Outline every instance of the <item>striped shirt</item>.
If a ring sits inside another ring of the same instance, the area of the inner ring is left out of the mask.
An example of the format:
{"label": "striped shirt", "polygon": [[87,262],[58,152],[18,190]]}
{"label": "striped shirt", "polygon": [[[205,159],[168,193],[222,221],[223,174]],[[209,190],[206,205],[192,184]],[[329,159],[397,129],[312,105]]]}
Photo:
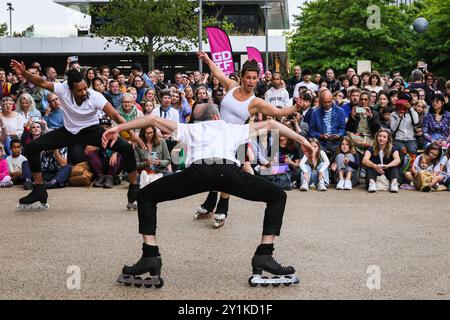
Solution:
{"label": "striped shirt", "polygon": [[331,109],[327,112],[325,112],[324,119],[324,121],[326,129],[326,134],[331,134],[332,132],[332,127],[331,123],[332,117],[332,109]]}

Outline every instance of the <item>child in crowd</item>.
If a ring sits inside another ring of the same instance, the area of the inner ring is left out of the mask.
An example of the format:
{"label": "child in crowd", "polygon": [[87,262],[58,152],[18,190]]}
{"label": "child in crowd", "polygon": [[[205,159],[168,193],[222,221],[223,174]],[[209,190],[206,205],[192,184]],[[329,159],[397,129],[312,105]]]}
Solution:
{"label": "child in crowd", "polygon": [[427,107],[426,102],[423,100],[419,100],[414,104],[414,109],[417,113],[419,115],[419,119],[418,123],[415,127],[415,136],[418,146],[419,149],[422,149],[424,146],[425,140],[424,142],[423,130],[422,130],[424,118],[428,108]]}
{"label": "child in crowd", "polygon": [[335,162],[331,167],[331,170],[335,172],[337,182],[336,189],[339,190],[351,190],[353,186],[357,185],[359,182],[359,177],[358,173],[360,161],[359,155],[353,145],[351,138],[345,135],[342,139],[336,155]]}
{"label": "child in crowd", "polygon": [[10,175],[9,174],[8,165],[7,160],[3,158],[4,153],[5,154],[3,145],[1,143],[0,146],[0,188],[5,188],[14,186]]}
{"label": "child in crowd", "polygon": [[329,174],[328,170],[330,163],[325,151],[321,150],[320,143],[318,139],[311,139],[310,142],[313,149],[314,150],[312,159],[311,161],[304,155],[300,163],[300,168],[302,172],[301,179],[301,184],[300,191],[307,191],[311,188],[316,188],[320,191],[326,191],[329,184]]}
{"label": "child in crowd", "polygon": [[10,144],[12,153],[11,155],[7,157],[9,173],[13,182],[16,184],[23,184],[26,190],[31,190],[33,186],[32,181],[32,176],[30,168],[26,157],[21,154],[22,148],[20,141],[17,139],[13,139]]}
{"label": "child in crowd", "polygon": [[386,107],[386,108],[381,109],[381,113],[380,126],[382,128],[389,129],[390,131],[390,122],[391,114],[393,111],[394,110],[390,107]]}

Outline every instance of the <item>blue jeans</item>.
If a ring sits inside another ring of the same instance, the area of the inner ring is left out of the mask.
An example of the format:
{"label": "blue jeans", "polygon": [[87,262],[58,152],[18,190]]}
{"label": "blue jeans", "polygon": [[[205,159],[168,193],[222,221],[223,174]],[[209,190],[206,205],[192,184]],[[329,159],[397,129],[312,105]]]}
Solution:
{"label": "blue jeans", "polygon": [[417,154],[417,147],[418,149],[417,141],[415,140],[406,141],[402,140],[397,140],[398,139],[394,140],[394,142],[395,147],[400,151],[402,150],[402,148],[406,147],[409,154],[410,153]]}
{"label": "blue jeans", "polygon": [[[304,172],[301,176],[301,182],[305,181],[304,174],[307,173],[309,176],[309,182],[307,182],[311,185],[312,184],[317,185],[319,181],[319,171],[323,168],[324,164],[322,163],[314,170],[307,164],[305,164],[306,168],[307,168],[307,172]],[[327,186],[329,185],[329,174],[328,167],[323,173],[323,175],[324,181]]]}

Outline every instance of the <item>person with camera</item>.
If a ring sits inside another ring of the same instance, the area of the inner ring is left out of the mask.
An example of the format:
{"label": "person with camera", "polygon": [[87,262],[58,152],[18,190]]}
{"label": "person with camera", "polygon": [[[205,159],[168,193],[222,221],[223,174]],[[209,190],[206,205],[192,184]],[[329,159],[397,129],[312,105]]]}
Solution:
{"label": "person with camera", "polygon": [[412,106],[411,104],[412,96],[407,93],[401,93],[396,103],[396,110],[391,114],[390,123],[390,127],[392,131],[395,147],[399,150],[406,148],[408,153],[416,154],[418,146],[415,137],[415,126],[417,126],[419,122],[419,116]]}
{"label": "person with camera", "polygon": [[379,113],[369,106],[370,94],[365,91],[360,94],[360,101],[358,105],[352,107],[352,111],[348,119],[346,127],[347,134],[350,136],[358,152],[362,154],[372,145],[374,134],[380,129],[380,124]]}

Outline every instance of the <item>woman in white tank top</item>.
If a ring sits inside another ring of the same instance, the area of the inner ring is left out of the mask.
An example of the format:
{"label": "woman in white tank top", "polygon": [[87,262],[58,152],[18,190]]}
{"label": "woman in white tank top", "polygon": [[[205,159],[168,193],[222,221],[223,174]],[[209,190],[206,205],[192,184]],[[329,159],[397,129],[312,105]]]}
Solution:
{"label": "woman in white tank top", "polygon": [[[243,124],[253,115],[260,113],[276,117],[282,117],[287,116],[297,111],[301,111],[299,107],[295,106],[280,109],[260,98],[255,97],[254,91],[258,83],[260,71],[258,64],[254,61],[247,61],[243,66],[241,72],[241,86],[235,81],[227,77],[214,63],[205,52],[201,51],[197,53],[198,58],[208,65],[213,75],[220,83],[227,92],[221,103],[220,113],[221,119],[228,123],[235,124]],[[217,204],[217,192],[210,192],[205,202],[199,207],[194,215],[194,219],[201,219],[207,216],[215,209],[215,227],[217,228],[223,225],[227,216],[229,200],[230,196],[221,192],[219,201]]]}

